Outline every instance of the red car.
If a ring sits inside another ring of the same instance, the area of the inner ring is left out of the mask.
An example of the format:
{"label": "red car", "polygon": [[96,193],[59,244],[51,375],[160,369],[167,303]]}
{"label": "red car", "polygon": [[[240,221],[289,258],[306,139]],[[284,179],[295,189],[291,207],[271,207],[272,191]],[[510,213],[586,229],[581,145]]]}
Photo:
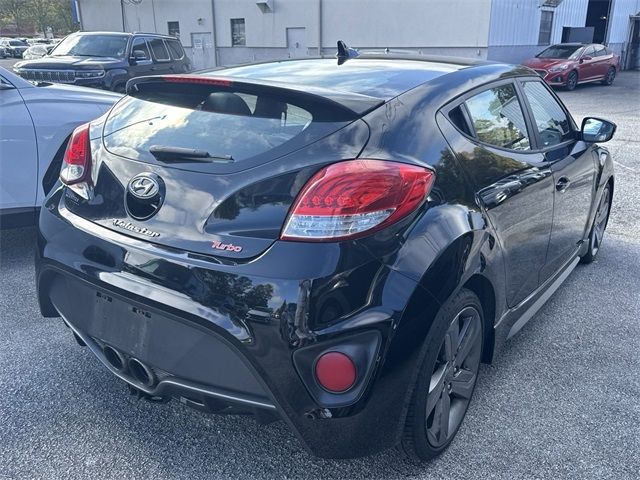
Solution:
{"label": "red car", "polygon": [[533,69],[551,86],[562,86],[571,91],[580,83],[599,81],[606,85],[611,85],[620,66],[620,57],[603,45],[597,44],[564,43],[551,46],[544,50],[533,58],[527,60],[522,64]]}

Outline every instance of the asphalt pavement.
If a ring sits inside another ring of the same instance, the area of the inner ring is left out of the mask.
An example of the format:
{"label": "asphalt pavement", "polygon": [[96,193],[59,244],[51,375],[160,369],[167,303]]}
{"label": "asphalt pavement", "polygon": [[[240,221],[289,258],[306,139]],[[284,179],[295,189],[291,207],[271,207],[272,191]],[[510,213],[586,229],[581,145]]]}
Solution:
{"label": "asphalt pavement", "polygon": [[9,70],[12,70],[14,64],[22,60],[22,59],[17,58],[7,57],[4,59],[0,58],[0,66],[5,68]]}
{"label": "asphalt pavement", "polygon": [[435,479],[440,478],[525,479],[638,479],[640,470],[640,191],[640,72],[623,72],[611,87],[590,85],[559,94],[578,120],[591,114],[612,120],[620,126],[615,139],[608,144],[614,156],[617,176],[612,214],[604,245],[595,263],[578,268],[490,366],[484,366],[469,412],[453,444],[441,457],[426,465],[413,465],[395,451],[349,461],[326,461],[309,455],[282,421],[262,427],[249,418],[205,415],[173,402],[162,405],[139,401],[128,395],[124,384],[105,370],[87,350],[80,348],[60,320],[40,317],[35,296],[33,262],[35,229],[0,232],[0,478],[109,478],[200,479],[209,478]]}

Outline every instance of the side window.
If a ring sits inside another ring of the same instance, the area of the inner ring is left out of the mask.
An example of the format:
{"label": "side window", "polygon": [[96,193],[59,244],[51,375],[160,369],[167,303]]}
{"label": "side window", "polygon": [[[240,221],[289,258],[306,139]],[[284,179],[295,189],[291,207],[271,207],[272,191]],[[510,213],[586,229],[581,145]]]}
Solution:
{"label": "side window", "polygon": [[603,56],[607,55],[607,53],[604,46],[596,46],[595,49],[595,56]]}
{"label": "side window", "polygon": [[522,109],[513,84],[506,84],[491,89],[476,95],[465,102],[478,140],[493,146],[515,150],[530,150],[530,143]]}
{"label": "side window", "polygon": [[585,56],[594,57],[595,55],[595,48],[592,46],[588,46],[584,51],[582,56],[584,57]]}
{"label": "side window", "polygon": [[524,92],[532,111],[537,129],[542,141],[544,147],[554,146],[572,138],[573,136],[569,120],[565,112],[555,99],[541,82],[533,81],[524,82]]}
{"label": "side window", "polygon": [[184,51],[179,41],[175,40],[169,40],[165,42],[171,54],[172,59],[177,60],[182,59],[184,55]]}
{"label": "side window", "polygon": [[159,38],[148,38],[147,40],[149,44],[151,50],[153,54],[154,59],[161,62],[170,60],[169,53],[164,43],[163,39]]}
{"label": "side window", "polygon": [[134,39],[132,46],[132,56],[134,51],[138,50],[144,52],[147,58],[147,59],[151,60],[152,57],[151,57],[148,46],[144,38],[140,37],[138,37]]}

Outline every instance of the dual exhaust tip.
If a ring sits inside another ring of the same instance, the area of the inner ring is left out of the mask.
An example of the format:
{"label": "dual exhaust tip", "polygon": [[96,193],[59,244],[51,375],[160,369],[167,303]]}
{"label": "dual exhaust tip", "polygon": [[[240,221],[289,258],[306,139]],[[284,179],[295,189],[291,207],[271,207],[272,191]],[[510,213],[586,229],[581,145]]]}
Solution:
{"label": "dual exhaust tip", "polygon": [[127,358],[120,352],[114,348],[106,344],[103,348],[103,354],[108,363],[117,371],[131,377],[139,383],[147,387],[153,387],[157,381],[156,377],[152,370],[138,359],[131,357]]}

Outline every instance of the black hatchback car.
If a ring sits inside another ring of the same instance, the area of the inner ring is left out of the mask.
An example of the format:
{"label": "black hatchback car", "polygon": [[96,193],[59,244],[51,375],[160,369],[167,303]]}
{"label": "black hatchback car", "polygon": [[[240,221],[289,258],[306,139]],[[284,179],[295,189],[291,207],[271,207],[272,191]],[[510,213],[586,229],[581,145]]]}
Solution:
{"label": "black hatchback car", "polygon": [[598,118],[587,118],[579,129],[565,107],[534,71],[524,67],[419,58],[363,55],[357,58],[293,60],[234,67],[202,74],[139,78],[128,83],[128,94],[103,117],[74,131],[57,184],[46,200],[40,214],[37,265],[39,303],[44,317],[61,317],[80,343],[143,398],[175,398],[192,407],[215,413],[253,413],[260,422],[282,417],[313,454],[334,458],[366,455],[399,444],[414,458],[426,460],[440,453],[453,439],[469,405],[481,362],[490,362],[504,340],[519,330],[562,283],[580,260],[589,263],[600,249],[615,185],[609,152],[595,143],[610,140],[616,125]]}
{"label": "black hatchback car", "polygon": [[15,72],[27,80],[42,82],[67,83],[104,89],[124,93],[126,83],[129,79],[141,76],[176,73],[187,73],[190,69],[190,61],[186,55],[179,39],[171,36],[147,33],[90,32],[77,32],[66,37],[50,51],[46,57],[17,63],[14,67]]}

